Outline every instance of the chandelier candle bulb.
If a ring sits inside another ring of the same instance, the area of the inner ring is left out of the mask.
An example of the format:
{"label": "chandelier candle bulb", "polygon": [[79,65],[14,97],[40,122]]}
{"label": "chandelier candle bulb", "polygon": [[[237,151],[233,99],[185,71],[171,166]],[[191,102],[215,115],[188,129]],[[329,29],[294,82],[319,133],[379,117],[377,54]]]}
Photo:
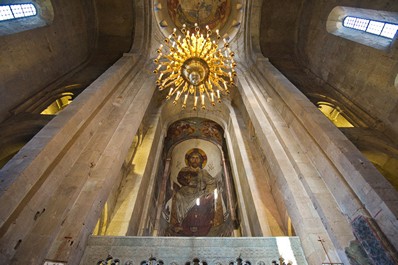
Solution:
{"label": "chandelier candle bulb", "polygon": [[184,110],[186,108],[186,104],[188,96],[188,94],[185,94],[184,99],[184,101],[182,107]]}
{"label": "chandelier candle bulb", "polygon": [[185,94],[184,100],[183,104],[186,105],[188,96],[188,94]]}
{"label": "chandelier candle bulb", "polygon": [[177,91],[176,98],[175,100],[178,101],[181,95],[181,91]]}
{"label": "chandelier candle bulb", "polygon": [[[156,73],[158,72],[162,65],[160,63],[158,66],[154,71],[154,73]],[[155,71],[156,71],[157,72],[155,72]]]}
{"label": "chandelier candle bulb", "polygon": [[226,91],[228,91],[228,88],[225,81],[223,83],[225,90]]}
{"label": "chandelier candle bulb", "polygon": [[159,59],[161,58],[163,54],[160,52],[158,56],[154,61],[155,63],[159,63]]}

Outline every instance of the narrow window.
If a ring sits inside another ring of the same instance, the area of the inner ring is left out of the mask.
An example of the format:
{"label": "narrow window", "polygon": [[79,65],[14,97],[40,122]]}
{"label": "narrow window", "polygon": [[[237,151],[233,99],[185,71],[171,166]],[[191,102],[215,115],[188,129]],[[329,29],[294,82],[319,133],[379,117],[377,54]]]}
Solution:
{"label": "narrow window", "polygon": [[362,18],[348,16],[344,18],[343,22],[343,26],[349,28],[350,28],[362,31],[391,39],[395,37],[396,32],[398,28],[398,25],[390,23],[378,21]]}
{"label": "narrow window", "polygon": [[396,38],[396,33],[398,29],[398,13],[394,12],[356,8],[337,6],[329,14],[326,26],[327,31],[332,34],[355,42],[381,50],[388,50]]}
{"label": "narrow window", "polygon": [[64,92],[66,93],[62,93],[61,97],[60,97],[57,99],[44,110],[40,113],[43,115],[55,115],[57,114],[66,107],[72,102],[73,94],[74,93],[68,92]]}
{"label": "narrow window", "polygon": [[318,102],[317,105],[319,110],[331,121],[332,121],[335,126],[340,128],[343,127],[354,127],[347,119],[347,118],[342,115],[342,111],[337,107],[327,102]]}
{"label": "narrow window", "polygon": [[13,34],[24,31],[49,25],[53,22],[54,15],[54,11],[50,0],[43,0],[35,2],[23,2],[23,0],[4,0],[0,6],[0,36]]}
{"label": "narrow window", "polygon": [[14,19],[24,18],[27,17],[34,16],[38,13],[34,5],[29,3],[30,4],[22,4],[4,5],[0,5],[0,21],[4,21]]}

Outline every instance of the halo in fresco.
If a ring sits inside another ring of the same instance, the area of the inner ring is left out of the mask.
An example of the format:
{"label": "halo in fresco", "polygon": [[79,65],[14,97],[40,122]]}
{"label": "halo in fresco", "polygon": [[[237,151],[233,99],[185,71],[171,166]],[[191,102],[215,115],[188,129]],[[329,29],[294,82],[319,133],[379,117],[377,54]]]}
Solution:
{"label": "halo in fresco", "polygon": [[188,167],[189,166],[188,159],[188,158],[191,154],[191,153],[195,152],[199,152],[203,159],[202,163],[201,168],[204,168],[206,166],[207,162],[207,156],[205,152],[201,149],[197,148],[193,148],[191,149],[186,153],[185,158],[185,163]]}
{"label": "halo in fresco", "polygon": [[221,29],[226,23],[231,12],[231,0],[167,0],[167,5],[169,14],[171,19],[178,28],[181,28],[183,24],[186,24],[188,28],[193,28],[195,23],[198,23],[199,27],[203,28],[207,25],[212,29]]}

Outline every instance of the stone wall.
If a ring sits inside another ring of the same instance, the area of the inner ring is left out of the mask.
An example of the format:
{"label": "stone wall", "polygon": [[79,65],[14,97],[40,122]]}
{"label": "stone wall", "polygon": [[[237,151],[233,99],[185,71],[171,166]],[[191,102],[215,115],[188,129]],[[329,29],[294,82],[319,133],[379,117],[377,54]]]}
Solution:
{"label": "stone wall", "polygon": [[2,102],[0,109],[0,122],[10,117],[16,113],[23,112],[40,98],[63,86],[79,84],[85,88],[118,59],[124,52],[128,52],[132,45],[134,22],[133,2],[120,0],[108,4],[103,1],[79,1],[57,2],[52,3],[55,15],[53,22],[47,26],[9,35],[0,36],[0,44],[2,48],[0,54],[2,61],[0,68],[0,95]]}
{"label": "stone wall", "polygon": [[[0,194],[1,207],[0,212],[1,227],[0,252],[0,263],[4,264],[41,263],[45,260],[58,260],[74,264],[78,263],[83,252],[87,237],[93,230],[111,190],[118,178],[120,170],[152,96],[154,80],[148,76],[148,71],[141,65],[145,64],[146,53],[143,51],[135,55],[128,53],[104,73],[70,105],[27,144],[0,172],[1,183]],[[148,5],[142,2],[138,14],[145,18],[137,23],[143,27],[149,25]],[[143,35],[143,42],[148,43],[148,35]],[[135,49],[142,49],[139,41]]]}
{"label": "stone wall", "polygon": [[267,1],[262,8],[262,22],[260,42],[263,54],[304,93],[309,97],[313,94],[331,98],[342,108],[352,112],[366,123],[367,127],[375,128],[391,138],[396,138],[398,131],[398,93],[395,81],[398,69],[398,53],[396,41],[386,50],[380,50],[357,43],[328,33],[326,29],[326,22],[331,11],[335,7],[340,5],[361,8],[394,12],[398,12],[398,3],[386,0],[376,1],[336,1],[330,2],[298,1],[293,5],[292,0],[288,5],[281,4],[277,1]]}
{"label": "stone wall", "polygon": [[0,93],[3,103],[0,108],[0,122],[9,116],[9,111],[18,104],[28,99],[40,90],[71,71],[86,61],[90,54],[90,50],[95,46],[95,15],[91,12],[76,12],[76,10],[94,10],[91,1],[69,1],[67,6],[60,3],[53,3],[54,10],[56,17],[51,25],[44,27],[22,32],[17,34],[1,36],[0,38],[1,48],[0,55],[3,59],[0,70],[1,74],[0,80],[1,88]]}

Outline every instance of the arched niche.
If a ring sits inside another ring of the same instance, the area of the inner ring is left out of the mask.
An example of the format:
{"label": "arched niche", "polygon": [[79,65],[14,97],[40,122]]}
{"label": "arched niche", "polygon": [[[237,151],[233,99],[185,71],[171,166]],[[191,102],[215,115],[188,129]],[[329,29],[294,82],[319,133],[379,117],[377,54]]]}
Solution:
{"label": "arched niche", "polygon": [[210,106],[208,109],[212,111],[204,110],[194,110],[188,109],[182,110],[181,107],[173,104],[172,101],[168,101],[163,104],[161,112],[161,118],[164,130],[166,131],[169,126],[173,123],[179,120],[189,118],[202,118],[211,120],[215,122],[221,126],[226,131],[227,127],[230,114],[230,110],[231,106],[230,101],[225,97],[221,103],[214,106]]}
{"label": "arched niche", "polygon": [[223,129],[219,124],[207,119],[191,117],[174,122],[168,128],[164,144],[164,156],[166,161],[162,163],[159,182],[160,182],[157,210],[158,221],[155,225],[158,235],[165,236],[233,236],[237,234],[236,227],[238,222],[236,218],[235,195],[228,163],[225,159],[226,148]]}
{"label": "arched niche", "polygon": [[[252,145],[244,146],[244,139],[248,139],[244,131],[235,120],[239,114],[235,105],[231,106],[230,99],[240,95],[231,91],[230,98],[224,98],[222,104],[217,104],[212,111],[203,110],[195,111],[188,109],[182,110],[180,106],[174,104],[170,101],[161,102],[161,93],[155,94],[145,119],[141,122],[144,128],[151,128],[152,133],[145,132],[143,144],[137,147],[137,151],[129,161],[133,168],[142,168],[138,175],[133,172],[120,182],[120,190],[115,193],[116,203],[114,208],[112,203],[108,204],[112,216],[107,235],[118,235],[161,236],[166,235],[167,221],[163,216],[165,207],[171,196],[167,196],[167,187],[171,188],[170,175],[179,173],[171,173],[171,169],[178,164],[173,162],[173,150],[183,156],[190,150],[196,147],[200,148],[202,144],[196,145],[196,141],[203,141],[215,146],[221,155],[223,176],[229,175],[230,190],[229,194],[236,194],[236,200],[232,197],[230,203],[228,197],[223,202],[226,209],[233,204],[236,210],[230,210],[225,216],[229,219],[229,213],[237,215],[232,221],[233,233],[229,236],[250,236],[287,235],[288,233],[281,214],[286,211],[285,205],[281,201],[280,193],[274,192],[267,184],[270,177],[265,167],[247,159],[247,152],[257,152]],[[188,127],[179,123],[187,121],[196,128],[200,128],[202,122],[214,124],[208,130],[196,129],[194,134]],[[184,147],[176,147],[188,140],[192,148]],[[179,169],[185,166],[185,158],[180,158]],[[173,133],[169,130],[174,126],[178,127],[177,133]],[[260,199],[263,203],[254,204],[256,199]],[[221,158],[212,156],[213,161]],[[213,137],[203,136],[210,133]],[[208,151],[206,147],[204,151],[207,155]],[[227,234],[218,234],[224,236]]]}

